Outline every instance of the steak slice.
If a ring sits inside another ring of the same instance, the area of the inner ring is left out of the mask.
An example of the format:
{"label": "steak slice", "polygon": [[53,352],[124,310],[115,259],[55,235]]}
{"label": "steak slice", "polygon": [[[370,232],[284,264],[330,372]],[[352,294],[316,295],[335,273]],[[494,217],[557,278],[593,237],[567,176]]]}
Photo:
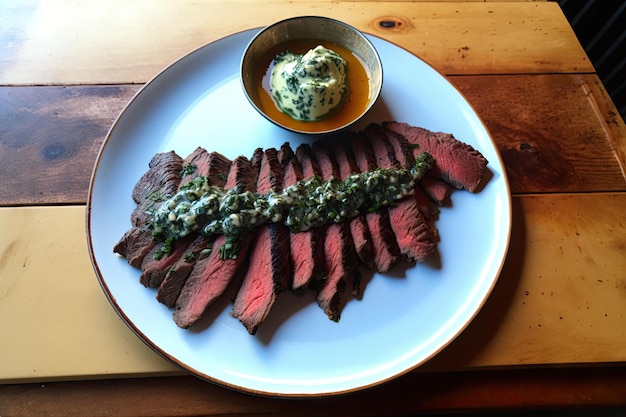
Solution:
{"label": "steak slice", "polygon": [[136,268],[140,268],[143,259],[151,250],[157,242],[153,239],[152,230],[147,224],[143,226],[135,226],[128,230],[114,247],[113,251],[124,257],[130,265]]}
{"label": "steak slice", "polygon": [[[373,264],[376,271],[383,273],[388,271],[395,266],[403,259],[390,223],[388,211],[384,209],[373,212],[365,213],[365,219],[367,223],[370,234],[372,245],[373,259]],[[360,171],[365,172],[373,171],[377,168],[376,159],[369,141],[365,137],[355,134],[347,138]]]}
{"label": "steak slice", "polygon": [[[220,248],[227,243],[227,236],[219,235],[215,239],[211,253],[206,258],[197,260],[193,268],[184,284],[176,301],[173,319],[180,328],[187,328],[195,323],[209,306],[223,294],[230,283],[237,275],[241,268],[245,264],[246,256],[250,243],[250,236],[244,237],[237,256],[233,258],[224,258],[220,256]],[[242,190],[255,191],[258,173],[248,159],[242,155],[233,160],[226,183],[224,188],[238,187]]]}
{"label": "steak slice", "polygon": [[435,165],[428,174],[439,177],[457,189],[464,188],[471,192],[476,192],[484,176],[488,162],[484,156],[470,145],[456,139],[451,133],[435,132],[419,127],[415,127],[405,123],[388,121],[383,123],[384,127],[402,135],[413,145],[418,145],[417,152],[427,152],[436,160]]}
{"label": "steak slice", "polygon": [[[391,226],[402,255],[410,261],[422,262],[436,247],[433,235],[430,227],[424,218],[415,199],[410,197],[399,201],[395,205],[387,207]],[[408,146],[402,147],[396,136],[390,137],[390,143],[385,132],[379,125],[371,124],[364,131],[371,143],[379,167],[397,169],[403,166],[397,158],[396,153],[401,158],[405,159],[409,151]]]}
{"label": "steak slice", "polygon": [[[176,191],[179,191],[181,187],[190,181],[200,176],[204,176],[211,185],[224,185],[226,176],[230,167],[231,161],[222,155],[216,152],[208,153],[204,148],[198,147],[183,160],[182,167],[180,172],[181,180]],[[159,287],[168,273],[169,269],[177,262],[186,251],[187,247],[193,239],[191,238],[183,238],[175,242],[170,253],[163,254],[160,258],[156,256],[164,245],[162,242],[157,243],[149,253],[143,259],[140,267],[143,272],[140,277],[140,282],[147,287]],[[221,174],[223,179],[218,179],[216,173],[217,169]]]}
{"label": "steak slice", "polygon": [[[424,226],[428,228],[430,233],[430,239],[432,243],[432,248],[429,248],[427,243],[428,238],[424,235],[424,242],[419,246],[424,252],[424,258],[426,257],[436,249],[436,242],[439,235],[434,223],[435,218],[434,214],[439,213],[436,207],[433,208],[432,203],[424,193],[419,185],[424,178],[422,178],[414,187],[413,199],[407,198],[408,201],[413,200],[423,220]],[[394,150],[394,154],[400,166],[409,167],[413,166],[416,161],[413,151],[404,137],[390,130],[384,129],[389,143]]]}
{"label": "steak slice", "polygon": [[[208,257],[214,241],[215,237],[211,236],[193,235],[196,237],[186,241],[188,244],[181,256],[179,256],[169,268],[164,270],[156,297],[158,301],[171,308],[175,306],[176,301],[185,282],[197,261]],[[222,187],[226,186],[226,179],[232,163],[229,159],[217,152],[207,152],[204,148],[199,147],[183,161],[183,170],[186,174],[181,181],[181,186],[200,176],[204,176],[207,180],[208,184]],[[193,166],[194,170],[186,169],[187,166]]]}
{"label": "steak slice", "polygon": [[[302,144],[296,148],[296,159],[299,163],[302,169],[303,179],[307,180],[317,176],[321,178],[322,174],[319,164],[314,155],[311,146],[307,144]],[[313,289],[318,289],[324,281],[326,271],[325,266],[323,242],[324,242],[326,231],[325,227],[311,229],[316,235],[318,245],[314,256],[316,263],[315,269],[316,273],[313,278],[309,283],[309,287]]]}
{"label": "steak slice", "polygon": [[[302,294],[311,283],[321,279],[324,273],[322,238],[321,230],[317,227],[309,230],[296,233],[290,233],[289,240],[292,271],[291,290],[297,294]],[[303,170],[301,165],[289,143],[285,143],[281,148],[279,152],[279,158],[283,172],[283,188],[289,187],[304,178]]]}
{"label": "steak slice", "polygon": [[141,226],[146,224],[150,217],[150,212],[164,199],[174,194],[177,190],[181,180],[181,175],[183,160],[180,156],[173,151],[155,154],[148,165],[149,169],[138,181],[135,185],[132,192],[132,198],[137,204],[137,206],[131,215],[131,224],[134,226]]}
{"label": "steak slice", "polygon": [[158,289],[156,296],[157,300],[168,307],[173,308],[188,277],[196,263],[206,259],[211,252],[215,237],[196,234],[192,242],[186,247],[184,252],[167,271],[165,276]]}
{"label": "steak slice", "polygon": [[[239,319],[250,334],[254,335],[269,313],[276,300],[279,293],[287,289],[291,271],[289,251],[289,229],[281,222],[269,222],[257,228],[255,243],[249,256],[250,265],[246,272],[234,302],[232,316]],[[257,186],[257,193],[265,194],[271,191],[282,191],[282,171],[276,149],[268,147],[261,160]]]}
{"label": "steak slice", "polygon": [[177,240],[173,243],[170,253],[162,254],[159,258],[158,254],[162,250],[164,243],[162,242],[157,243],[143,259],[140,268],[142,272],[140,276],[140,283],[147,287],[154,288],[160,286],[170,267],[176,263],[184,253],[192,238],[189,235],[181,239]]}
{"label": "steak slice", "polygon": [[[337,224],[329,224],[326,228],[324,243],[325,270],[326,278],[317,295],[317,302],[331,320],[336,321],[340,320],[340,313],[341,293],[345,291],[347,280],[357,284],[360,277],[357,273],[357,260],[354,246],[348,224],[344,222]],[[323,179],[327,180],[332,177],[339,178],[339,169],[326,148],[316,143],[312,148],[321,170]]]}
{"label": "steak slice", "polygon": [[174,152],[157,153],[150,161],[148,170],[139,180],[133,188],[132,197],[137,205],[131,215],[131,229],[126,232],[114,247],[113,251],[126,258],[129,264],[136,268],[140,268],[142,260],[150,252],[157,242],[152,238],[152,231],[148,224],[150,217],[150,212],[160,205],[162,200],[176,191],[180,182],[180,173],[182,169],[182,158]]}
{"label": "steak slice", "polygon": [[[375,269],[375,265],[373,259],[373,248],[369,229],[364,215],[360,215],[351,219],[348,224],[353,243],[357,257],[370,269]],[[341,140],[335,140],[334,145],[326,144],[329,154],[334,154],[338,168],[339,176],[342,181],[347,179],[350,175],[361,172],[359,168],[348,144]]]}
{"label": "steak slice", "polygon": [[443,181],[429,176],[426,176],[419,181],[419,185],[421,189],[428,197],[434,203],[438,206],[444,206],[449,204],[452,187],[447,183]]}

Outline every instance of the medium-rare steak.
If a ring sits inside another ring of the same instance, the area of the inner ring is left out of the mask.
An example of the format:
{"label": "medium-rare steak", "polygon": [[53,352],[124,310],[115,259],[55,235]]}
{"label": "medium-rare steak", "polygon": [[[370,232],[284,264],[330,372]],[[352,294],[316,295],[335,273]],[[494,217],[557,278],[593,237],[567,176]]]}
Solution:
{"label": "medium-rare steak", "polygon": [[153,239],[152,230],[149,225],[144,225],[142,226],[135,226],[128,230],[114,247],[113,251],[124,257],[130,265],[136,268],[140,268],[143,259],[151,250],[157,242]]}
{"label": "medium-rare steak", "polygon": [[[215,237],[199,235],[192,239],[180,257],[166,270],[156,296],[157,300],[169,307],[174,307],[176,301],[185,282],[197,261],[207,258],[213,245]],[[229,159],[217,152],[207,152],[204,148],[199,147],[183,161],[183,177],[181,181],[181,186],[200,176],[204,176],[210,185],[225,187],[228,174],[231,164]]]}
{"label": "medium-rare steak", "polygon": [[476,192],[483,178],[488,162],[484,156],[470,145],[456,139],[452,134],[440,132],[433,132],[423,128],[411,126],[405,123],[388,121],[383,123],[384,127],[404,136],[410,144],[417,145],[416,152],[427,152],[434,157],[436,162],[429,175],[438,176],[451,185],[459,189],[464,188],[471,192]]}
{"label": "medium-rare steak", "polygon": [[[323,254],[323,236],[319,228],[314,228],[309,230],[296,233],[290,233],[290,251],[292,271],[291,288],[294,293],[298,294],[302,294],[311,283],[321,279],[324,273]],[[289,143],[285,143],[281,148],[279,152],[279,158],[283,172],[283,188],[290,186],[303,179],[304,175],[302,167]]]}
{"label": "medium-rare steak", "polygon": [[[369,268],[374,270],[375,266],[373,260],[373,249],[369,229],[364,215],[360,215],[351,219],[348,224],[353,243],[357,257]],[[337,165],[339,177],[343,182],[352,174],[361,172],[360,171],[352,153],[351,149],[347,148],[345,143],[338,138],[333,138],[331,144],[329,140],[318,142],[324,145],[329,155],[333,155]]]}
{"label": "medium-rare steak", "polygon": [[[425,234],[423,244],[418,247],[424,251],[424,258],[434,251],[438,235],[438,231],[433,223],[435,219],[434,214],[438,212],[437,208],[432,206],[432,203],[427,205],[428,197],[424,194],[420,185],[423,178],[414,186],[414,197],[413,201],[418,211],[422,215],[424,225],[429,228],[431,245],[427,243],[429,239]],[[388,141],[391,147],[394,151],[394,155],[400,166],[408,167],[414,165],[416,162],[412,149],[404,137],[388,129],[383,129],[386,135]],[[406,199],[402,204],[407,204],[412,199]]]}
{"label": "medium-rare steak", "polygon": [[[423,216],[415,199],[411,198],[406,198],[387,208],[391,226],[402,255],[409,260],[419,262],[424,261],[427,256],[434,251],[435,247],[434,237],[430,228]],[[407,158],[407,151],[400,145],[395,136],[389,141],[385,132],[379,125],[371,124],[364,131],[372,145],[378,166],[382,168],[399,168],[403,166],[399,161],[396,153],[401,158]]]}
{"label": "medium-rare steak", "polygon": [[[317,302],[331,320],[338,321],[340,316],[341,293],[345,291],[346,282],[354,283],[354,279],[358,279],[357,268],[357,259],[354,246],[348,225],[344,222],[337,224],[328,224],[324,241],[325,279],[317,295]],[[326,148],[316,143],[313,147],[314,155],[318,162],[321,170],[323,179],[327,180],[332,177],[339,178],[339,170]]]}
{"label": "medium-rare steak", "polygon": [[145,225],[149,219],[150,213],[158,203],[168,196],[173,195],[177,190],[181,180],[181,175],[183,160],[180,156],[173,151],[156,154],[151,160],[148,165],[149,169],[138,181],[132,191],[132,198],[138,204],[131,215],[131,225],[136,226]]}
{"label": "medium-rare steak", "polygon": [[224,187],[226,182],[227,177],[232,161],[223,155],[217,152],[209,152],[201,147],[197,147],[183,162],[183,167],[181,175],[181,182],[179,188],[190,181],[199,176],[203,176],[207,178],[208,184],[217,186]]}
{"label": "medium-rare steak", "polygon": [[[220,297],[245,263],[246,255],[250,244],[251,236],[246,236],[242,241],[237,257],[222,257],[219,250],[227,244],[227,237],[223,235],[218,235],[213,244],[213,249],[207,258],[197,260],[178,297],[173,315],[174,320],[179,327],[186,328],[195,323],[202,315],[208,306]],[[233,159],[226,183],[226,188],[238,187],[243,191],[255,191],[258,173],[246,157],[242,156]]]}
{"label": "medium-rare steak", "polygon": [[[389,215],[387,210],[380,210],[373,212],[365,213],[365,219],[367,223],[372,243],[373,261],[376,271],[383,273],[388,271],[403,260],[394,234],[389,221]],[[361,172],[372,171],[377,168],[376,162],[372,147],[365,136],[354,134],[347,138],[359,168]]]}
{"label": "medium-rare steak", "polygon": [[[223,186],[225,183],[225,176],[229,171],[231,160],[216,152],[208,153],[204,148],[198,147],[182,161],[182,168],[179,174],[181,178],[179,185],[175,192],[178,192],[185,184],[201,175],[206,177],[209,184]],[[169,269],[177,262],[186,251],[187,247],[191,242],[193,238],[188,238],[175,241],[169,252],[161,253],[162,249],[167,243],[161,242],[157,243],[142,261],[140,268],[143,271],[140,277],[140,282],[147,287],[156,287],[160,286],[167,274]],[[219,179],[218,171],[223,177]]]}
{"label": "medium-rare steak", "polygon": [[172,266],[168,269],[165,277],[159,286],[156,296],[157,300],[168,307],[173,308],[188,277],[196,263],[206,259],[211,252],[214,240],[213,236],[196,235],[192,242],[188,245],[185,251]]}
{"label": "medium-rare steak", "polygon": [[[291,269],[289,251],[289,230],[282,222],[269,222],[257,228],[255,240],[249,256],[250,263],[235,299],[233,307],[232,316],[239,319],[250,334],[254,334],[266,318],[275,302],[278,294],[288,288]],[[261,159],[257,185],[257,192],[264,194],[273,190],[278,192],[282,190],[282,170],[276,149],[268,148]]]}
{"label": "medium-rare steak", "polygon": [[191,240],[190,236],[175,241],[172,246],[170,252],[160,255],[165,243],[161,242],[157,243],[144,258],[141,263],[140,268],[142,272],[139,279],[141,284],[147,287],[154,288],[160,286],[170,267],[175,264],[178,259],[182,256]]}
{"label": "medium-rare steak", "polygon": [[448,205],[452,189],[450,185],[443,181],[429,176],[425,176],[419,183],[420,187],[423,191],[430,199],[433,202],[438,206]]}

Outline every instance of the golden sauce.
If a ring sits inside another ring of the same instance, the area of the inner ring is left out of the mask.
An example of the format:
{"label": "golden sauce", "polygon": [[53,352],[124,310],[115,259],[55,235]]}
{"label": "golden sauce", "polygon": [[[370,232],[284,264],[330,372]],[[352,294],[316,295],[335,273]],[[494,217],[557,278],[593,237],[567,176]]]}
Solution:
{"label": "golden sauce", "polygon": [[[257,87],[261,110],[273,120],[283,125],[295,130],[310,132],[316,132],[332,130],[343,126],[358,117],[366,110],[369,99],[369,78],[363,63],[350,51],[336,44],[324,41],[314,40],[294,40],[282,43],[270,50],[261,63],[266,70],[258,78]],[[338,53],[347,63],[347,74],[349,89],[348,95],[342,105],[333,111],[325,119],[314,121],[299,121],[280,111],[273,101],[270,91],[270,80],[274,58],[278,53],[288,50],[295,54],[303,54],[320,44]]]}

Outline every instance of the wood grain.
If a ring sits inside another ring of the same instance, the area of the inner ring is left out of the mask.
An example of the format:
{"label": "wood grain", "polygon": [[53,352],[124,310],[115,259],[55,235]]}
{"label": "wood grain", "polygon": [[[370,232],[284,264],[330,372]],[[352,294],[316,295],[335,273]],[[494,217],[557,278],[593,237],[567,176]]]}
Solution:
{"label": "wood grain", "polygon": [[117,115],[139,87],[135,86],[110,86],[106,87],[85,86],[81,87],[36,87],[0,88],[0,196],[1,205],[76,203],[86,203],[88,184],[96,157],[105,136]]}
{"label": "wood grain", "polygon": [[183,0],[172,2],[160,2],[157,7],[146,1],[111,0],[106,2],[77,3],[70,0],[57,0],[42,2],[29,0],[0,2],[0,78],[0,85],[101,84],[145,83],[163,68],[184,55],[207,43],[236,32],[269,24],[280,19],[300,15],[316,14],[340,19],[366,32],[399,44],[421,57],[446,74],[483,74],[581,72],[595,72],[556,2],[414,2],[404,1],[382,2],[360,1],[260,1],[241,0],[228,2]]}
{"label": "wood grain", "polygon": [[498,76],[454,77],[450,80],[459,87],[473,105],[493,136],[505,165],[513,193],[612,191],[626,190],[626,180],[624,176],[623,167],[626,162],[626,127],[613,108],[599,108],[599,103],[607,103],[607,100],[597,100],[589,92],[589,86],[594,86],[596,94],[605,93],[599,87],[596,75],[574,75]]}
{"label": "wood grain", "polygon": [[[431,371],[453,371],[492,367],[615,363],[626,361],[626,249],[626,192],[606,193],[522,195],[513,198],[513,227],[509,251],[499,280],[481,311],[458,338],[422,368]],[[146,347],[115,314],[98,283],[87,253],[84,206],[60,207],[0,208],[0,225],[4,238],[0,243],[0,314],[0,334],[14,335],[3,341],[0,359],[0,380],[5,382],[173,374],[177,369]]]}
{"label": "wood grain", "polygon": [[395,416],[420,415],[426,413],[451,412],[527,411],[537,409],[610,406],[626,405],[626,368],[605,366],[577,370],[546,368],[530,370],[524,369],[512,369],[505,371],[479,371],[448,373],[412,373],[383,386],[362,392],[341,397],[312,399],[276,399],[255,397],[227,390],[188,376],[174,377],[50,383],[0,386],[0,416],[27,416],[40,415],[65,417],[84,416],[131,416],[162,417],[178,415],[203,416],[209,415],[232,416],[268,415],[285,417],[306,415]]}
{"label": "wood grain", "polygon": [[[601,92],[596,75],[564,75],[461,76],[449,77],[476,109],[494,138],[506,167],[513,193],[622,191],[626,190],[624,167],[626,159],[626,129],[622,120],[615,116],[614,109],[594,97]],[[9,205],[85,203],[90,175],[102,141],[117,115],[140,87],[136,85],[120,86],[24,87],[0,87],[0,175],[4,179],[0,184],[0,204]],[[594,87],[594,96],[589,93],[589,85]]]}

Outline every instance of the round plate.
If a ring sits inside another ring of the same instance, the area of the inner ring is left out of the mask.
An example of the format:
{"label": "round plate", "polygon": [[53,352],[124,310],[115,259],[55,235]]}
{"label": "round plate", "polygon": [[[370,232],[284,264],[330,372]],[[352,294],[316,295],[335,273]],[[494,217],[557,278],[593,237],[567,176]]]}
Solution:
{"label": "round plate", "polygon": [[499,276],[508,247],[511,221],[510,194],[502,162],[488,131],[467,101],[442,75],[416,56],[382,39],[368,35],[380,53],[385,76],[381,98],[363,122],[401,121],[437,131],[449,132],[478,149],[489,161],[490,178],[479,194],[456,190],[452,195],[452,207],[442,209],[437,224],[440,235],[438,254],[426,262],[383,275],[366,275],[363,299],[348,299],[338,323],[330,321],[316,304],[313,294],[298,297],[288,292],[282,293],[266,321],[254,337],[248,334],[242,324],[230,316],[231,306],[228,299],[213,306],[197,324],[188,330],[179,329],[172,320],[172,311],[156,301],[155,291],[139,284],[140,272],[112,252],[113,247],[130,226],[129,217],[135,205],[131,198],[132,189],[155,153],[174,150],[184,157],[199,145],[232,158],[242,154],[250,157],[256,147],[278,147],[288,140],[294,148],[308,138],[280,129],[259,115],[245,99],[238,76],[242,52],[257,30],[250,30],[226,37],[190,53],[161,72],[138,92],[114,123],[99,153],[90,185],[86,221],[89,250],[96,274],[111,304],[131,329],[154,350],[195,376],[238,390],[267,396],[320,396],[351,392],[388,381],[419,366],[443,349],[468,325],[484,303]]}

